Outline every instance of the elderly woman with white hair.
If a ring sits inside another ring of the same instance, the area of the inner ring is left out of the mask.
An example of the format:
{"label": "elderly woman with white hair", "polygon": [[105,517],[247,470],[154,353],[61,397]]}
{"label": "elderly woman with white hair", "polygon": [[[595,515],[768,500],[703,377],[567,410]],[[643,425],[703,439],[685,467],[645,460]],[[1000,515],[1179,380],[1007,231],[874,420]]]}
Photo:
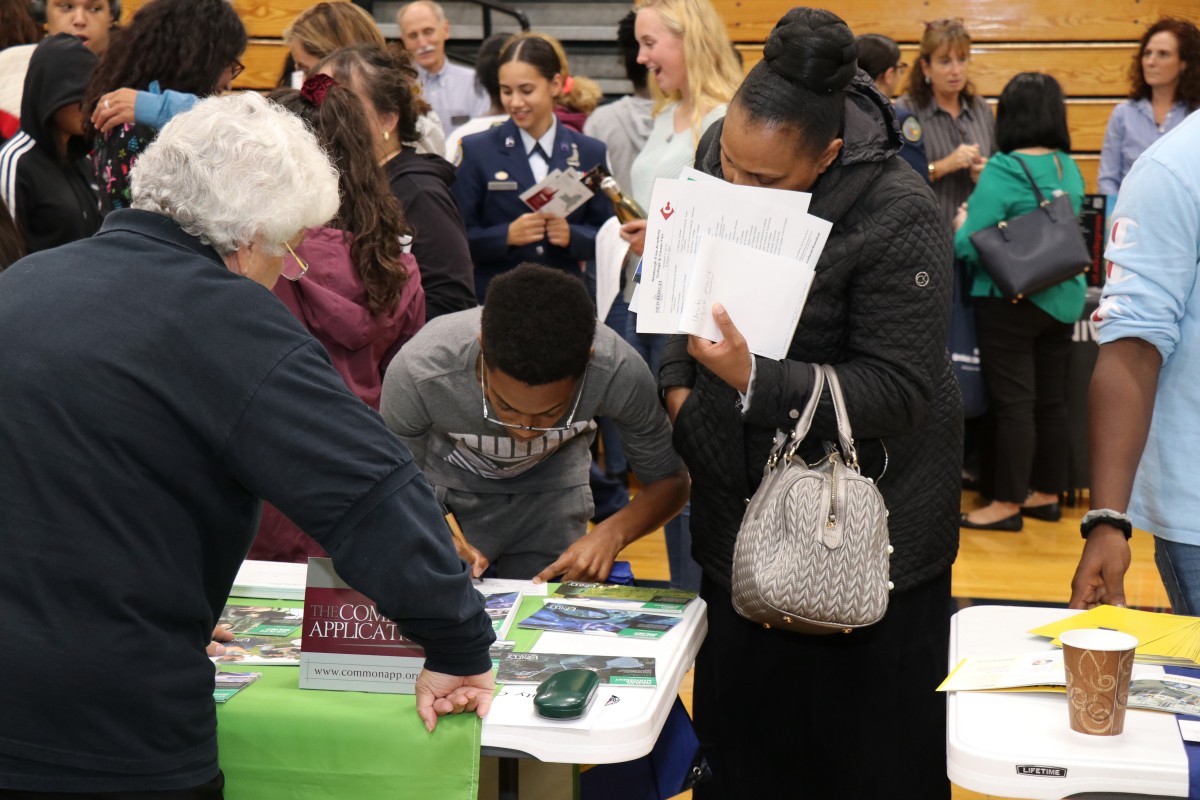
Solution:
{"label": "elderly woman with white hair", "polygon": [[[269,290],[305,228],[323,223],[338,209],[337,173],[301,120],[253,94],[208,99],[170,122],[133,167],[133,208],[112,211],[97,236],[23,258],[0,275],[0,487],[0,603],[7,646],[38,658],[0,658],[0,703],[6,710],[0,749],[0,798],[100,792],[86,796],[192,799],[222,797],[208,639],[256,528],[260,497],[276,505],[324,545],[340,575],[427,650],[425,669],[417,680],[416,710],[431,731],[442,713],[487,712],[493,686],[487,649],[495,637],[429,486],[405,449],[371,410],[351,394],[319,345]],[[131,648],[137,651],[139,681],[124,678]],[[303,281],[303,264],[283,277]]]}

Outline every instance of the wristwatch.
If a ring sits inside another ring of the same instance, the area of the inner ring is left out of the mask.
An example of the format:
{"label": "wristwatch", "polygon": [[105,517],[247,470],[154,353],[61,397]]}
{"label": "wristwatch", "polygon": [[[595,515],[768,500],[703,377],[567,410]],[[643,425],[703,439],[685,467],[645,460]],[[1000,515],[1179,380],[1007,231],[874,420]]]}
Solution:
{"label": "wristwatch", "polygon": [[935,179],[936,167],[935,162],[929,162],[928,167],[928,172],[929,178],[931,182]]}
{"label": "wristwatch", "polygon": [[1080,529],[1082,538],[1086,539],[1092,530],[1100,524],[1107,524],[1120,530],[1124,534],[1126,541],[1131,538],[1133,526],[1131,517],[1127,514],[1104,508],[1091,510],[1084,515],[1081,521]]}

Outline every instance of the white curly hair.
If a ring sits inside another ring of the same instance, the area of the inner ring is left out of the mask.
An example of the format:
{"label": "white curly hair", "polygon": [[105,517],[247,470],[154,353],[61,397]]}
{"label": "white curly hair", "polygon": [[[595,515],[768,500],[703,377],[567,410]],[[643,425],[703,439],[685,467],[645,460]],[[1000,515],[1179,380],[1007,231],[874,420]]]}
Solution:
{"label": "white curly hair", "polygon": [[132,208],[165,214],[225,256],[254,241],[276,256],[283,252],[283,243],[294,239],[303,229],[324,224],[339,211],[338,172],[306,125],[295,115],[251,92],[204,99],[166,124],[131,169]]}

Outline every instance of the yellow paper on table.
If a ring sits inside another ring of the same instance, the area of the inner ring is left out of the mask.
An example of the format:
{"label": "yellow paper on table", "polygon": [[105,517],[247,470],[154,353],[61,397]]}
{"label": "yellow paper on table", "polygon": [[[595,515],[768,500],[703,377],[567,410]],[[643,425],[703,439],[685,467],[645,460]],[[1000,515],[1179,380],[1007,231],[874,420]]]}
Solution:
{"label": "yellow paper on table", "polygon": [[990,691],[1064,692],[1066,680],[1061,649],[1042,652],[1031,652],[998,656],[963,658],[936,690],[940,692],[971,691]]}
{"label": "yellow paper on table", "polygon": [[1058,636],[1066,630],[1103,628],[1131,634],[1139,640],[1137,651],[1138,656],[1160,656],[1193,660],[1192,656],[1200,655],[1200,618],[1101,605],[1089,611],[1076,615],[1030,630],[1032,634],[1051,637],[1055,646],[1061,646]]}

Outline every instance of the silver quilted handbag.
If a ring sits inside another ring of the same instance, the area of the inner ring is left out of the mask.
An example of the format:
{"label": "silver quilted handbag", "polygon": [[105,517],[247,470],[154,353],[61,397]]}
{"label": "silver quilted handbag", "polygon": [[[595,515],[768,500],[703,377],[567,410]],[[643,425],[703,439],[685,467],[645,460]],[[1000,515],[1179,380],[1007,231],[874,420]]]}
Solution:
{"label": "silver quilted handbag", "polygon": [[[882,496],[872,480],[860,474],[852,434],[838,377],[830,365],[817,366],[811,395],[791,435],[779,430],[760,485],[749,504],[737,535],[732,568],[732,601],[739,615],[766,627],[811,634],[847,632],[877,623],[885,614],[892,585],[889,579],[889,543],[886,511]],[[811,467],[795,454],[808,432],[826,383],[833,399],[839,431],[839,448],[827,445],[828,455]]]}

